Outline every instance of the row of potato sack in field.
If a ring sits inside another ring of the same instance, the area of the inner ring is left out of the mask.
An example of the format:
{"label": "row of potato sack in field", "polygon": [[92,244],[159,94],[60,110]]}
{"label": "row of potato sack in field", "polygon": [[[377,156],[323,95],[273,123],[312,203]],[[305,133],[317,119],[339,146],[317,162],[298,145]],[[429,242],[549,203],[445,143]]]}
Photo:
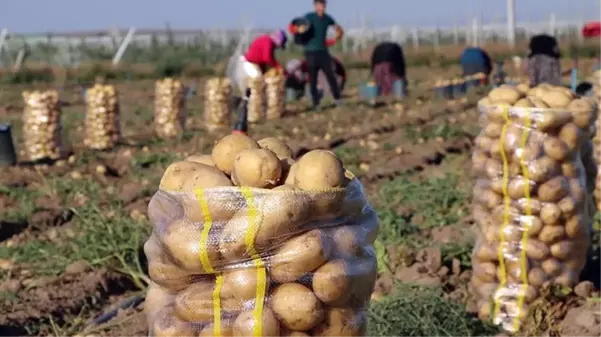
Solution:
{"label": "row of potato sack in field", "polygon": [[481,132],[476,139],[472,158],[473,168],[477,178],[473,193],[473,216],[480,230],[473,254],[473,276],[470,286],[478,300],[479,314],[482,318],[489,317],[509,331],[516,331],[528,312],[529,305],[538,297],[541,289],[548,285],[557,284],[569,287],[574,286],[585,263],[589,245],[591,220],[595,210],[591,195],[597,168],[593,158],[591,139],[595,132],[594,125],[597,118],[597,106],[593,99],[575,97],[569,89],[543,84],[533,88],[502,86],[493,90],[479,102]]}
{"label": "row of potato sack in field", "polygon": [[166,78],[162,80],[156,81],[155,86],[154,128],[154,133],[161,138],[172,138],[182,133],[185,127],[186,117],[184,105],[185,103],[185,88],[181,81],[170,78]]}
{"label": "row of potato sack in field", "polygon": [[295,161],[291,148],[276,138],[268,138],[256,141],[244,135],[232,134],[217,142],[210,155],[196,155],[170,165],[162,177],[159,189],[150,201],[148,210],[154,233],[144,247],[149,261],[149,275],[153,282],[147,294],[145,308],[151,336],[360,336],[365,333],[367,308],[377,275],[377,263],[373,246],[379,227],[377,215],[367,201],[362,186],[343,166],[339,158],[330,151],[320,150],[311,151]]}
{"label": "row of potato sack in field", "polygon": [[[249,123],[258,123],[265,120],[281,118],[285,110],[285,76],[280,72],[271,71],[266,73],[264,76],[256,78],[249,78],[247,84],[251,91],[248,103],[248,113],[247,118]],[[219,128],[230,127],[232,122],[231,118],[233,107],[231,106],[232,96],[232,86],[230,80],[226,78],[213,78],[208,80],[205,89],[205,101],[204,105],[205,123],[206,127],[210,130]]]}
{"label": "row of potato sack in field", "polygon": [[22,96],[24,101],[23,124],[23,155],[29,160],[34,161],[44,159],[58,159],[62,154],[63,150],[61,140],[62,129],[60,120],[61,116],[61,112],[58,92],[54,90],[46,91],[23,91]]}
{"label": "row of potato sack in field", "polygon": [[[592,97],[594,97],[599,107],[601,103],[601,70],[598,70],[591,76],[590,81],[593,85],[592,92]],[[598,131],[601,130],[601,116],[598,116],[596,123],[596,127],[597,131],[595,137],[593,141],[594,147],[594,152],[597,165],[601,165],[601,132]],[[601,172],[599,172],[597,176],[594,193],[595,199],[596,204],[598,209],[601,209]]]}
{"label": "row of potato sack in field", "polygon": [[119,109],[120,111],[117,92],[113,85],[96,84],[87,90],[85,97],[87,108],[86,115],[84,121],[84,137],[83,142],[88,148],[100,150],[113,148],[117,143],[121,135],[120,130]]}

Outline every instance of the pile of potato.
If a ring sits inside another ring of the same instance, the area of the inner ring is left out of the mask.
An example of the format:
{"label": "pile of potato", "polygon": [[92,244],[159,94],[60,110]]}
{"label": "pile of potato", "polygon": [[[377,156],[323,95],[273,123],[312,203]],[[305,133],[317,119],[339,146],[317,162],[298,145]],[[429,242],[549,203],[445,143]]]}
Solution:
{"label": "pile of potato", "polygon": [[154,122],[154,130],[156,135],[161,138],[172,138],[182,133],[185,127],[185,122],[186,118],[184,106],[185,101],[183,84],[178,79],[166,78],[155,82],[155,99]]}
{"label": "pile of potato", "polygon": [[377,215],[368,203],[358,180],[345,170],[340,160],[331,151],[317,150],[309,152],[296,161],[289,146],[273,137],[256,141],[244,135],[231,134],[217,142],[210,155],[195,155],[169,166],[162,177],[159,190],[149,202],[149,217],[154,226],[153,234],[144,246],[149,262],[149,275],[153,282],[147,294],[145,308],[151,336],[363,336],[366,326],[366,311],[376,278],[377,263],[373,246],[379,227]]}
{"label": "pile of potato", "polygon": [[23,129],[24,155],[28,160],[35,161],[45,159],[58,159],[62,156],[61,127],[61,112],[58,92],[54,90],[46,91],[23,91],[22,96],[24,101],[23,124]]}
{"label": "pile of potato", "polygon": [[286,90],[285,85],[286,77],[281,73],[268,74],[265,76],[266,108],[266,119],[277,119],[281,118],[284,113],[285,109],[285,92]]}
{"label": "pile of potato", "polygon": [[247,119],[249,123],[259,123],[265,119],[266,100],[265,83],[264,78],[262,76],[255,78],[249,77],[247,80],[247,85],[251,90],[251,94],[249,98],[248,105],[248,112]]}
{"label": "pile of potato", "polygon": [[209,130],[213,130],[230,127],[231,121],[230,106],[232,91],[232,86],[231,81],[227,78],[215,77],[210,79],[206,82],[205,89],[204,114],[204,121],[205,127]]}
{"label": "pile of potato", "polygon": [[472,256],[473,274],[470,287],[478,301],[479,315],[483,318],[491,317],[509,331],[514,331],[527,313],[529,304],[537,298],[541,287],[551,284],[574,286],[585,263],[592,215],[590,211],[591,197],[587,190],[586,174],[582,158],[583,145],[590,139],[591,127],[597,116],[596,104],[591,99],[574,97],[569,89],[543,84],[531,89],[503,85],[493,90],[479,102],[481,131],[475,142],[475,149],[472,157],[473,169],[478,178],[473,191],[473,216],[479,228],[477,243]]}
{"label": "pile of potato", "polygon": [[116,144],[120,137],[119,106],[117,94],[114,86],[110,85],[97,84],[86,91],[86,103],[87,107],[86,116],[84,122],[84,145],[92,149],[101,150],[113,148]]}

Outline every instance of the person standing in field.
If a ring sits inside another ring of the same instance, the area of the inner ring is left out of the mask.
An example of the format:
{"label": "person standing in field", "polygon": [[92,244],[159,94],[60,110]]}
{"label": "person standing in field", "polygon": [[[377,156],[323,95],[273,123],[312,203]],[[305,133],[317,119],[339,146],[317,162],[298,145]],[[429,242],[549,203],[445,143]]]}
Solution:
{"label": "person standing in field", "polygon": [[398,80],[403,81],[405,91],[407,87],[406,74],[406,68],[404,56],[401,46],[397,43],[391,42],[382,42],[375,47],[371,56],[371,69],[376,85],[380,88],[382,95],[387,95],[392,92],[393,84]]}
{"label": "person standing in field", "polygon": [[260,36],[253,40],[245,54],[240,57],[236,66],[235,75],[235,81],[241,93],[245,92],[248,78],[257,78],[273,68],[278,69],[285,72],[275,56],[275,51],[279,48],[284,49],[287,42],[286,32],[282,30],[278,30],[270,34],[265,34]]}
{"label": "person standing in field", "polygon": [[[334,46],[342,37],[344,33],[342,28],[331,16],[326,13],[326,0],[314,0],[314,12],[307,13],[304,18],[308,21],[311,26],[312,33],[304,47],[310,85],[310,91],[312,99],[312,109],[318,108],[320,100],[318,88],[317,87],[319,70],[323,71],[337,105],[340,105],[340,92],[332,64],[332,58],[327,47]],[[334,27],[336,34],[334,39],[327,39],[327,33],[330,26]],[[290,33],[297,34],[297,26],[292,24],[289,27]]]}
{"label": "person standing in field", "polygon": [[554,85],[561,85],[560,53],[558,44],[555,38],[546,34],[542,34],[531,37],[529,48],[529,52],[526,70],[529,80],[530,87],[536,86],[542,83],[548,83]]}

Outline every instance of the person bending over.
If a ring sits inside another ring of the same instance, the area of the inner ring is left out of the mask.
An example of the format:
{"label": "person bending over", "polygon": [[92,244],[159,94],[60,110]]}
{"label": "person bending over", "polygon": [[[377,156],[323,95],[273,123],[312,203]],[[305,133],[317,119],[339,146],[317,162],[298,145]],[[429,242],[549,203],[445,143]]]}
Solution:
{"label": "person bending over", "polygon": [[[286,82],[286,88],[296,90],[298,99],[304,95],[307,82],[310,81],[310,76],[308,70],[307,62],[305,60],[301,61],[297,59],[289,61],[286,68],[288,74]],[[340,92],[343,91],[347,80],[345,68],[338,58],[332,57],[332,65]],[[319,71],[318,76],[317,86],[320,97],[327,86],[327,78],[323,71]]]}
{"label": "person bending over", "polygon": [[[309,77],[312,102],[312,108],[316,109],[319,105],[320,98],[317,86],[318,80],[318,74],[320,70],[324,73],[333,96],[337,104],[340,104],[340,92],[332,65],[332,58],[329,52],[328,47],[333,45],[342,38],[344,32],[341,26],[337,24],[333,18],[325,12],[326,8],[326,0],[314,0],[314,11],[306,14],[305,18],[310,22],[312,30],[312,34],[304,47],[305,55]],[[336,34],[334,39],[327,39],[327,32],[330,25],[335,28]],[[296,26],[291,24],[289,27],[291,33],[296,34]]]}
{"label": "person bending over", "polygon": [[475,47],[471,47],[465,49],[460,57],[460,63],[463,72],[463,76],[467,76],[474,75],[480,73],[485,74],[487,79],[489,77],[492,71],[492,62],[490,57],[486,51],[481,48]]}
{"label": "person bending over", "polygon": [[382,95],[389,95],[392,91],[393,83],[398,80],[402,80],[405,90],[407,85],[406,76],[406,69],[404,55],[401,47],[399,44],[391,42],[382,42],[376,46],[372,53],[371,60],[371,69],[376,85],[380,88]]}

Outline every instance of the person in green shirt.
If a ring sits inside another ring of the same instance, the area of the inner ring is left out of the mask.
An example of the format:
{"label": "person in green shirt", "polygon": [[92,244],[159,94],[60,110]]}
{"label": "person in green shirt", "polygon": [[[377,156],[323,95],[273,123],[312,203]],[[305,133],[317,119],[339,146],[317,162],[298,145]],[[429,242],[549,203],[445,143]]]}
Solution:
{"label": "person in green shirt", "polygon": [[[319,105],[320,96],[317,86],[319,70],[323,71],[337,105],[340,105],[340,89],[338,86],[334,70],[332,66],[333,62],[329,52],[328,47],[337,43],[342,37],[344,33],[343,29],[330,15],[326,14],[326,0],[314,0],[314,11],[306,14],[304,18],[310,22],[312,32],[311,36],[304,47],[308,73],[310,81],[310,91],[312,99],[312,106],[315,110]],[[334,39],[327,39],[327,33],[330,26],[334,27],[336,34]],[[291,33],[296,34],[296,27],[291,24],[290,29]]]}

